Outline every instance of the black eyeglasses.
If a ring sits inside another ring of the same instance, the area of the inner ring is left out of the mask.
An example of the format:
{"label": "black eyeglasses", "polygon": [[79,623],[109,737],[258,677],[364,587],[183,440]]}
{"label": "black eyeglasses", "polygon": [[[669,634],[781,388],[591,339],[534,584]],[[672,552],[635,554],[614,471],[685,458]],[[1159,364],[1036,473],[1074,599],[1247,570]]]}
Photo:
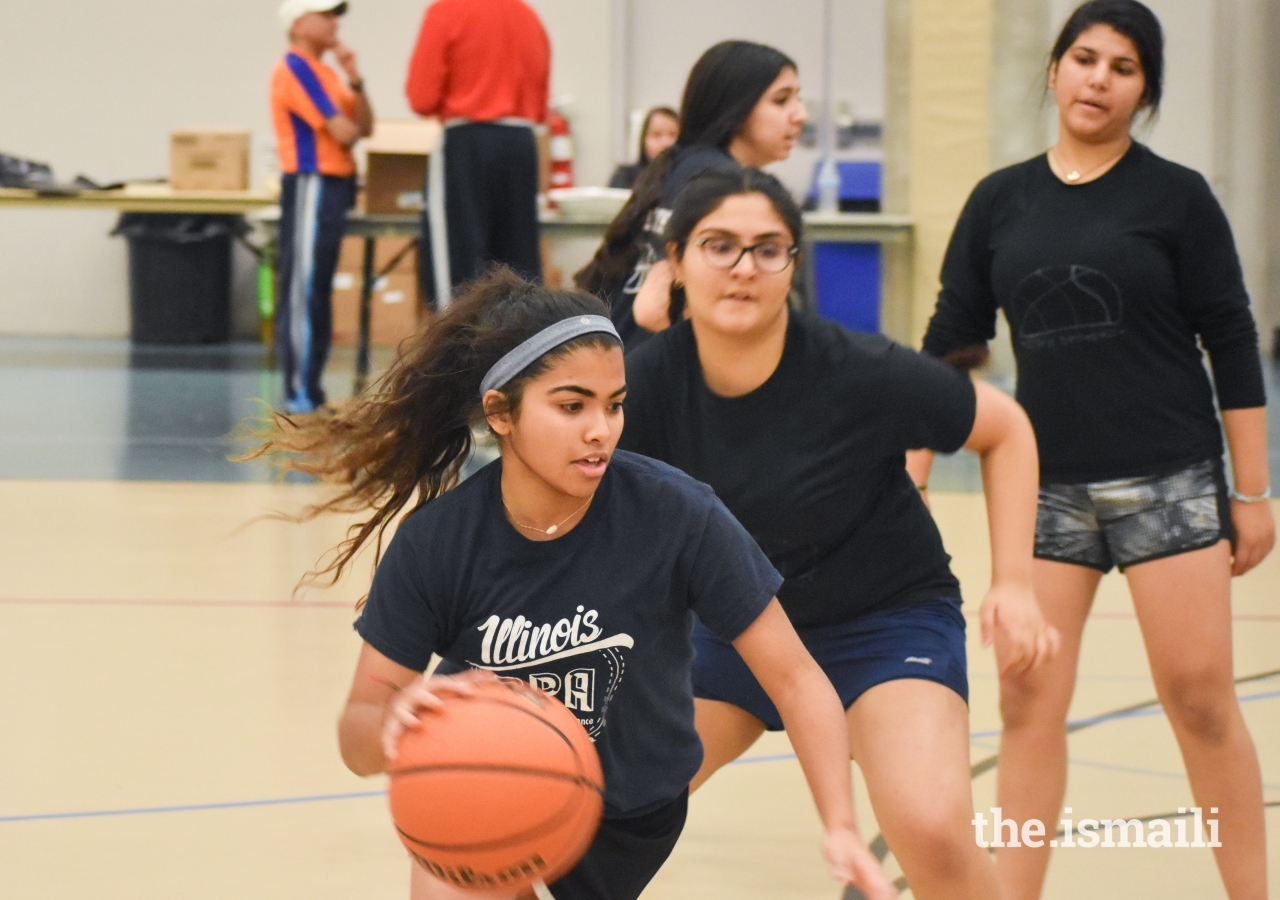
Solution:
{"label": "black eyeglasses", "polygon": [[716,269],[731,270],[740,262],[744,255],[751,253],[756,269],[769,274],[777,274],[786,270],[798,252],[798,248],[779,240],[768,240],[749,246],[742,246],[738,241],[728,238],[709,237],[696,241],[709,265]]}

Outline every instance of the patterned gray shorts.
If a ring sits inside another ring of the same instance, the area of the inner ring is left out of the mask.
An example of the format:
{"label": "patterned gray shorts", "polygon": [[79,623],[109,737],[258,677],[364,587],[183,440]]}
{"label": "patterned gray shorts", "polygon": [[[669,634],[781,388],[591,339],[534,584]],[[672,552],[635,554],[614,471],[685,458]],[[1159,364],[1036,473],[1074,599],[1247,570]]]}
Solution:
{"label": "patterned gray shorts", "polygon": [[1107,572],[1116,564],[1122,571],[1128,566],[1211,546],[1224,538],[1234,541],[1226,483],[1220,463],[1208,460],[1167,475],[1136,477],[1078,484],[1041,484],[1036,528],[1035,557],[1086,566]]}

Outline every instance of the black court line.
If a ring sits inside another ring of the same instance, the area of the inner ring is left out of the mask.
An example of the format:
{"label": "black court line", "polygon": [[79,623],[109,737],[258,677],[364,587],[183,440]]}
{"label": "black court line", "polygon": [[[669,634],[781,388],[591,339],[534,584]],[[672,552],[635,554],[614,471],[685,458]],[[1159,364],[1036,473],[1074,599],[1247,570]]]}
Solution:
{"label": "black court line", "polygon": [[[1107,722],[1122,719],[1128,715],[1160,706],[1158,697],[1149,700],[1116,709],[1068,724],[1066,731],[1070,734]],[[877,834],[869,844],[869,848],[878,861],[883,862],[891,852],[882,834]],[[997,767],[998,754],[993,754],[971,766],[971,780]],[[1280,668],[1239,678],[1235,682],[1236,686],[1280,676]],[[866,895],[854,886],[846,886],[840,900],[867,900]],[[1170,819],[1184,817],[1191,814],[1171,813],[1139,817],[1139,821],[1146,822],[1156,819]],[[909,889],[906,879],[901,875],[893,884],[900,893]],[[1264,804],[1264,808],[1280,808],[1280,800]],[[1057,836],[1063,836],[1061,831]]]}

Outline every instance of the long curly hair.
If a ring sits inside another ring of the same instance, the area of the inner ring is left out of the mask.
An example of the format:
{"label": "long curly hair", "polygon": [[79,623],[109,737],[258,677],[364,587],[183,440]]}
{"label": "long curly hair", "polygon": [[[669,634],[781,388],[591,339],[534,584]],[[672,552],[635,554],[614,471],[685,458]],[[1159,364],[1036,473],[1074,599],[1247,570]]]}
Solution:
{"label": "long curly hair", "polygon": [[[485,421],[480,392],[481,379],[500,358],[544,328],[576,315],[608,315],[602,300],[581,291],[551,289],[528,283],[503,266],[471,284],[439,317],[403,344],[392,367],[362,394],[331,415],[316,413],[296,416],[274,413],[266,426],[254,433],[260,444],[240,459],[269,458],[281,472],[295,471],[341,486],[334,497],[308,508],[297,520],[305,521],[329,512],[370,515],[350,526],[346,539],[322,558],[318,567],[303,579],[337,581],[366,542],[375,539],[375,563],[380,558],[385,532],[398,513],[411,503],[410,513],[456,485],[473,445],[473,428]],[[517,412],[525,385],[574,350],[583,347],[613,348],[622,346],[611,334],[601,333],[580,336],[548,352],[500,389],[506,403],[500,411]]]}

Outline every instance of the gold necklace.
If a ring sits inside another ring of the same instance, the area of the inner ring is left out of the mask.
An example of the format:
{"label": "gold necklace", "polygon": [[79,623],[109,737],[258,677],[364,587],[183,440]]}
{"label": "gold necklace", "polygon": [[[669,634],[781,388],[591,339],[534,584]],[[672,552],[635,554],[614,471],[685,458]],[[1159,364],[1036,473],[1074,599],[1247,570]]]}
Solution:
{"label": "gold necklace", "polygon": [[559,528],[589,505],[595,495],[593,494],[584,504],[576,509],[568,516],[564,520],[545,529],[535,526],[523,524],[516,517],[514,513],[506,502],[504,497],[502,502],[513,523],[518,527],[548,535],[553,535],[558,532]]}
{"label": "gold necklace", "polygon": [[1077,170],[1065,171],[1065,166],[1059,157],[1056,147],[1050,148],[1049,153],[1052,162],[1056,164],[1056,168],[1063,171],[1062,177],[1069,183],[1074,184],[1086,177],[1116,162],[1128,152],[1130,146],[1126,146],[1120,153],[1106,160],[1102,163],[1083,173]]}

